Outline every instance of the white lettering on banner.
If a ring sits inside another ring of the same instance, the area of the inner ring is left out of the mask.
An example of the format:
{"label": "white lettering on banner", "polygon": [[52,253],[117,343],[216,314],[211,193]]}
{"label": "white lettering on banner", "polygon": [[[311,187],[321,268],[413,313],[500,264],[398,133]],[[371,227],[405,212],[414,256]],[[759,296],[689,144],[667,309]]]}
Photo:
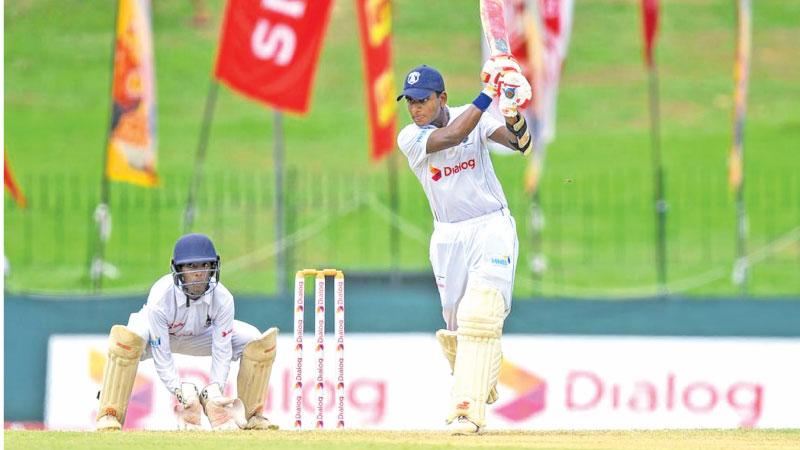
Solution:
{"label": "white lettering on banner", "polygon": [[[260,19],[257,23],[252,35],[251,44],[253,54],[258,58],[264,60],[274,59],[275,64],[279,66],[286,66],[292,61],[296,48],[297,38],[294,29],[290,26],[283,23],[278,23],[271,26],[268,20]],[[304,14],[308,3],[304,0],[262,0],[261,4],[262,8],[294,19],[300,19]]]}
{"label": "white lettering on banner", "polygon": [[293,58],[296,47],[296,36],[294,30],[290,27],[284,24],[278,24],[270,29],[269,22],[265,19],[260,19],[257,24],[252,36],[251,44],[254,55],[259,59],[268,60],[274,57],[276,65],[285,66],[289,64]]}
{"label": "white lettering on banner", "polygon": [[716,386],[710,382],[693,382],[680,386],[676,386],[676,374],[668,374],[663,385],[652,381],[640,380],[628,385],[605,379],[598,374],[590,371],[572,371],[567,374],[565,405],[566,410],[585,411],[604,406],[614,410],[627,409],[634,412],[655,412],[660,409],[668,411],[681,407],[692,413],[711,413],[718,407],[728,407],[734,410],[741,418],[740,426],[752,427],[758,423],[762,410],[763,386],[757,383],[739,382],[727,386]]}
{"label": "white lettering on banner", "polygon": [[307,3],[305,0],[262,0],[261,4],[264,9],[269,10],[294,18],[299,18],[304,14]]}

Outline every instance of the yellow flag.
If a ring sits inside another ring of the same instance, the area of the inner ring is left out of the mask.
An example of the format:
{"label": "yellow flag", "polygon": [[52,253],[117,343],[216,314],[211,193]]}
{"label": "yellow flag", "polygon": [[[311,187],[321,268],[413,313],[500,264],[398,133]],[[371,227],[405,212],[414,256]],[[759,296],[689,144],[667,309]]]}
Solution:
{"label": "yellow flag", "polygon": [[746,101],[748,87],[751,46],[751,5],[750,0],[738,0],[738,15],[736,59],[734,69],[735,88],[734,93],[734,118],[733,141],[729,157],[729,186],[732,191],[737,191],[741,188],[743,176],[743,133],[747,102]]}
{"label": "yellow flag", "polygon": [[156,141],[155,86],[150,8],[149,0],[119,0],[116,30],[116,37],[112,89],[112,117],[107,150],[106,175],[110,180],[126,182],[149,187],[158,185],[159,180],[156,171]]}

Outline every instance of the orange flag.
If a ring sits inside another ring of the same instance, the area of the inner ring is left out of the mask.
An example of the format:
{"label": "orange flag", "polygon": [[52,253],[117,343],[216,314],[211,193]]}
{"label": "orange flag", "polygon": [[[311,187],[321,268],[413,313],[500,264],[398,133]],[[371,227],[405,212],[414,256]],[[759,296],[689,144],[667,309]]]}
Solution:
{"label": "orange flag", "polygon": [[5,187],[9,192],[11,196],[20,206],[20,207],[25,208],[27,204],[26,199],[15,180],[9,164],[7,154],[4,153],[4,183]]}
{"label": "orange flag", "polygon": [[106,174],[109,180],[126,182],[149,187],[158,185],[158,177],[156,171],[156,133],[155,84],[152,37],[149,0],[119,0],[113,75],[112,100],[113,104],[112,119],[107,151]]}

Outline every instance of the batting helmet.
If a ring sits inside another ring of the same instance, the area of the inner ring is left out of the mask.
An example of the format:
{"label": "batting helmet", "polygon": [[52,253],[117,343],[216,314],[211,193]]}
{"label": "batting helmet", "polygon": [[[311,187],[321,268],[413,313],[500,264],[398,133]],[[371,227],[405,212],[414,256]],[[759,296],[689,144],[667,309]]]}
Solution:
{"label": "batting helmet", "polygon": [[199,296],[204,295],[213,291],[219,281],[220,275],[220,258],[211,240],[206,235],[200,234],[188,234],[180,238],[176,243],[173,252],[173,257],[171,261],[171,266],[174,284],[182,289],[187,296],[196,296],[196,294],[191,295],[189,291],[190,285],[199,283],[189,283],[185,281],[184,276],[189,271],[183,270],[182,266],[192,263],[211,263],[210,269],[200,269],[208,274],[201,283],[206,283],[205,291]]}

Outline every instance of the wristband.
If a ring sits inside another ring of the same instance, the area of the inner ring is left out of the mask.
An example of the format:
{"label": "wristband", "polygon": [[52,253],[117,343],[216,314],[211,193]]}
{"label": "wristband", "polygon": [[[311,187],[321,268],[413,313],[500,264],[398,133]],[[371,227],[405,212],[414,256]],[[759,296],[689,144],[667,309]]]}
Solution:
{"label": "wristband", "polygon": [[491,105],[492,101],[491,97],[483,92],[481,92],[472,103],[476,107],[482,112],[485,112],[487,108]]}

